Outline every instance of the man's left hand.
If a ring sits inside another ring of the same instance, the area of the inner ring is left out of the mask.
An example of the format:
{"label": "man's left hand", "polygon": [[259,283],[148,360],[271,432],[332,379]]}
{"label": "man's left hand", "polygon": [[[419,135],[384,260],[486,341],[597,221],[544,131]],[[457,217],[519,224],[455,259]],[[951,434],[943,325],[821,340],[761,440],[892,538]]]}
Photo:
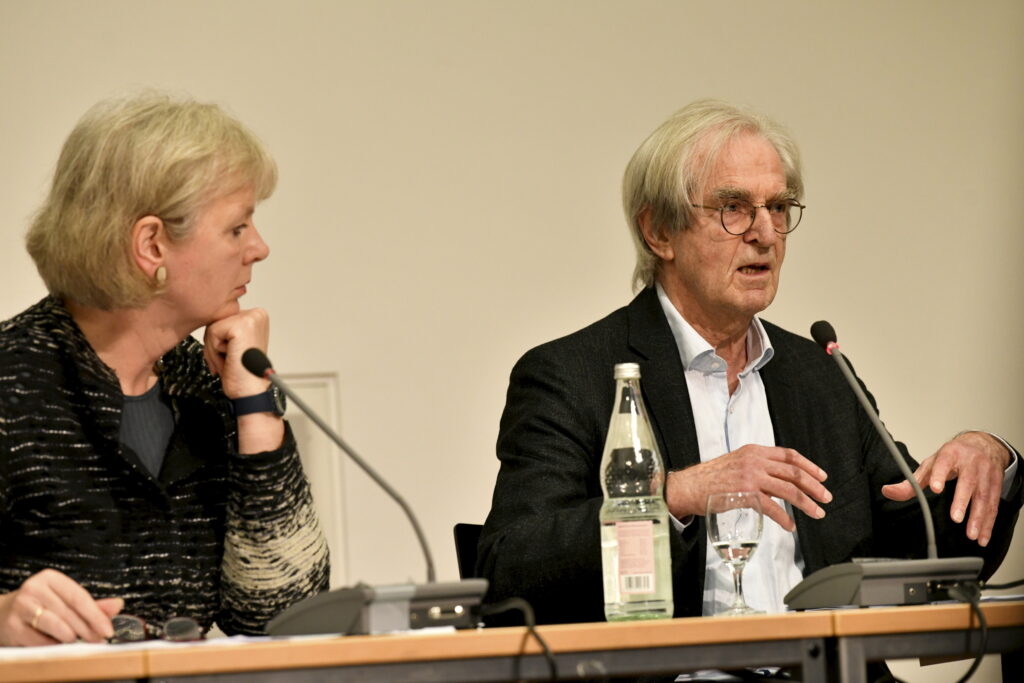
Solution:
{"label": "man's left hand", "polygon": [[[967,526],[967,537],[985,547],[989,542],[999,505],[1005,471],[1009,464],[1011,455],[1005,446],[992,436],[982,432],[964,432],[945,444],[934,454],[922,462],[913,475],[922,488],[929,488],[936,493],[942,493],[947,481],[957,479],[950,515],[954,522],[962,523],[969,504],[971,511]],[[908,500],[915,495],[911,484],[905,480],[899,483],[881,487],[882,494],[890,499],[899,501]]]}

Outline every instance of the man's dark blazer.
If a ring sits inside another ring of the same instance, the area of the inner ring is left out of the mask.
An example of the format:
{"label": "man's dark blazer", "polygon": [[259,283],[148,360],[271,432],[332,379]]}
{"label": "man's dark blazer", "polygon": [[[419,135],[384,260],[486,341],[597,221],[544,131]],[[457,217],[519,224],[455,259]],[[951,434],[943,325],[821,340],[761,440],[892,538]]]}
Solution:
{"label": "man's dark blazer", "polygon": [[[648,288],[622,309],[576,333],[530,350],[513,368],[496,448],[500,466],[490,511],[479,543],[478,574],[490,580],[489,601],[518,596],[533,604],[538,623],[604,620],[598,512],[603,497],[597,476],[614,395],[613,365],[631,361],[640,364],[642,391],[666,470],[678,470],[700,463],[693,415],[679,352],[654,289]],[[777,445],[795,449],[829,473],[825,484],[834,497],[821,521],[794,511],[805,574],[858,556],[925,557],[924,525],[916,502],[896,503],[881,496],[881,486],[904,479],[833,360],[811,341],[764,322],[775,354],[761,371]],[[962,524],[953,524],[947,513],[953,487],[938,497],[930,493],[940,556],[983,555],[986,559],[984,577],[991,574],[1005,555],[1020,504],[1019,483],[1013,501],[1002,504],[988,549],[968,540]],[[697,517],[682,534],[671,534],[675,616],[700,616],[702,607],[706,536],[703,517]],[[912,471],[918,466],[899,443]]]}

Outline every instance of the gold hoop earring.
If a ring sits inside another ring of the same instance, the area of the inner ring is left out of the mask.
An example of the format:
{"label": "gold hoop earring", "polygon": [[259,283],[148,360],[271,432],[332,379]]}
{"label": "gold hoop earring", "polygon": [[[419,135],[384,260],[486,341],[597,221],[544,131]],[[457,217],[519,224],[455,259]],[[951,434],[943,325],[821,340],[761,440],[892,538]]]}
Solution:
{"label": "gold hoop earring", "polygon": [[158,286],[162,286],[166,283],[167,277],[167,271],[165,266],[161,265],[156,269],[155,274],[155,279]]}

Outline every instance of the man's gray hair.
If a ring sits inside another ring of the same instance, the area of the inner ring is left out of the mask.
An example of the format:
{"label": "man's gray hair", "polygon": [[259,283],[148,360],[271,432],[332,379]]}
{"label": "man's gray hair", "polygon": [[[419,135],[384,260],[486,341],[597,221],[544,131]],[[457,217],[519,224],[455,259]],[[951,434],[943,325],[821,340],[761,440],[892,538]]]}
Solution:
{"label": "man's gray hair", "polygon": [[656,129],[637,149],[626,168],[623,179],[623,206],[631,231],[637,255],[633,278],[634,289],[653,286],[659,260],[646,243],[640,224],[641,215],[648,211],[653,228],[672,234],[687,228],[693,217],[691,204],[701,203],[707,181],[717,162],[720,151],[726,143],[743,134],[754,133],[768,141],[778,153],[784,169],[788,192],[796,199],[802,199],[803,186],[797,145],[783,127],[763,114],[716,100],[698,100],[678,111]]}

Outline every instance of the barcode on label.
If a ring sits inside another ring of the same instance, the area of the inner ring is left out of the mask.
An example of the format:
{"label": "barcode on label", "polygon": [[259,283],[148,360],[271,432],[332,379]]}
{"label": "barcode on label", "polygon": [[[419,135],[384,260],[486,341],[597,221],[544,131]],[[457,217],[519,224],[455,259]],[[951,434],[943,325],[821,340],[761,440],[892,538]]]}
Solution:
{"label": "barcode on label", "polygon": [[646,593],[654,591],[654,574],[636,574],[634,575],[621,575],[621,589],[623,593]]}
{"label": "barcode on label", "polygon": [[620,579],[620,589],[623,594],[652,593],[655,591],[655,571],[653,521],[649,520],[616,522],[616,534],[619,550],[618,574]]}

